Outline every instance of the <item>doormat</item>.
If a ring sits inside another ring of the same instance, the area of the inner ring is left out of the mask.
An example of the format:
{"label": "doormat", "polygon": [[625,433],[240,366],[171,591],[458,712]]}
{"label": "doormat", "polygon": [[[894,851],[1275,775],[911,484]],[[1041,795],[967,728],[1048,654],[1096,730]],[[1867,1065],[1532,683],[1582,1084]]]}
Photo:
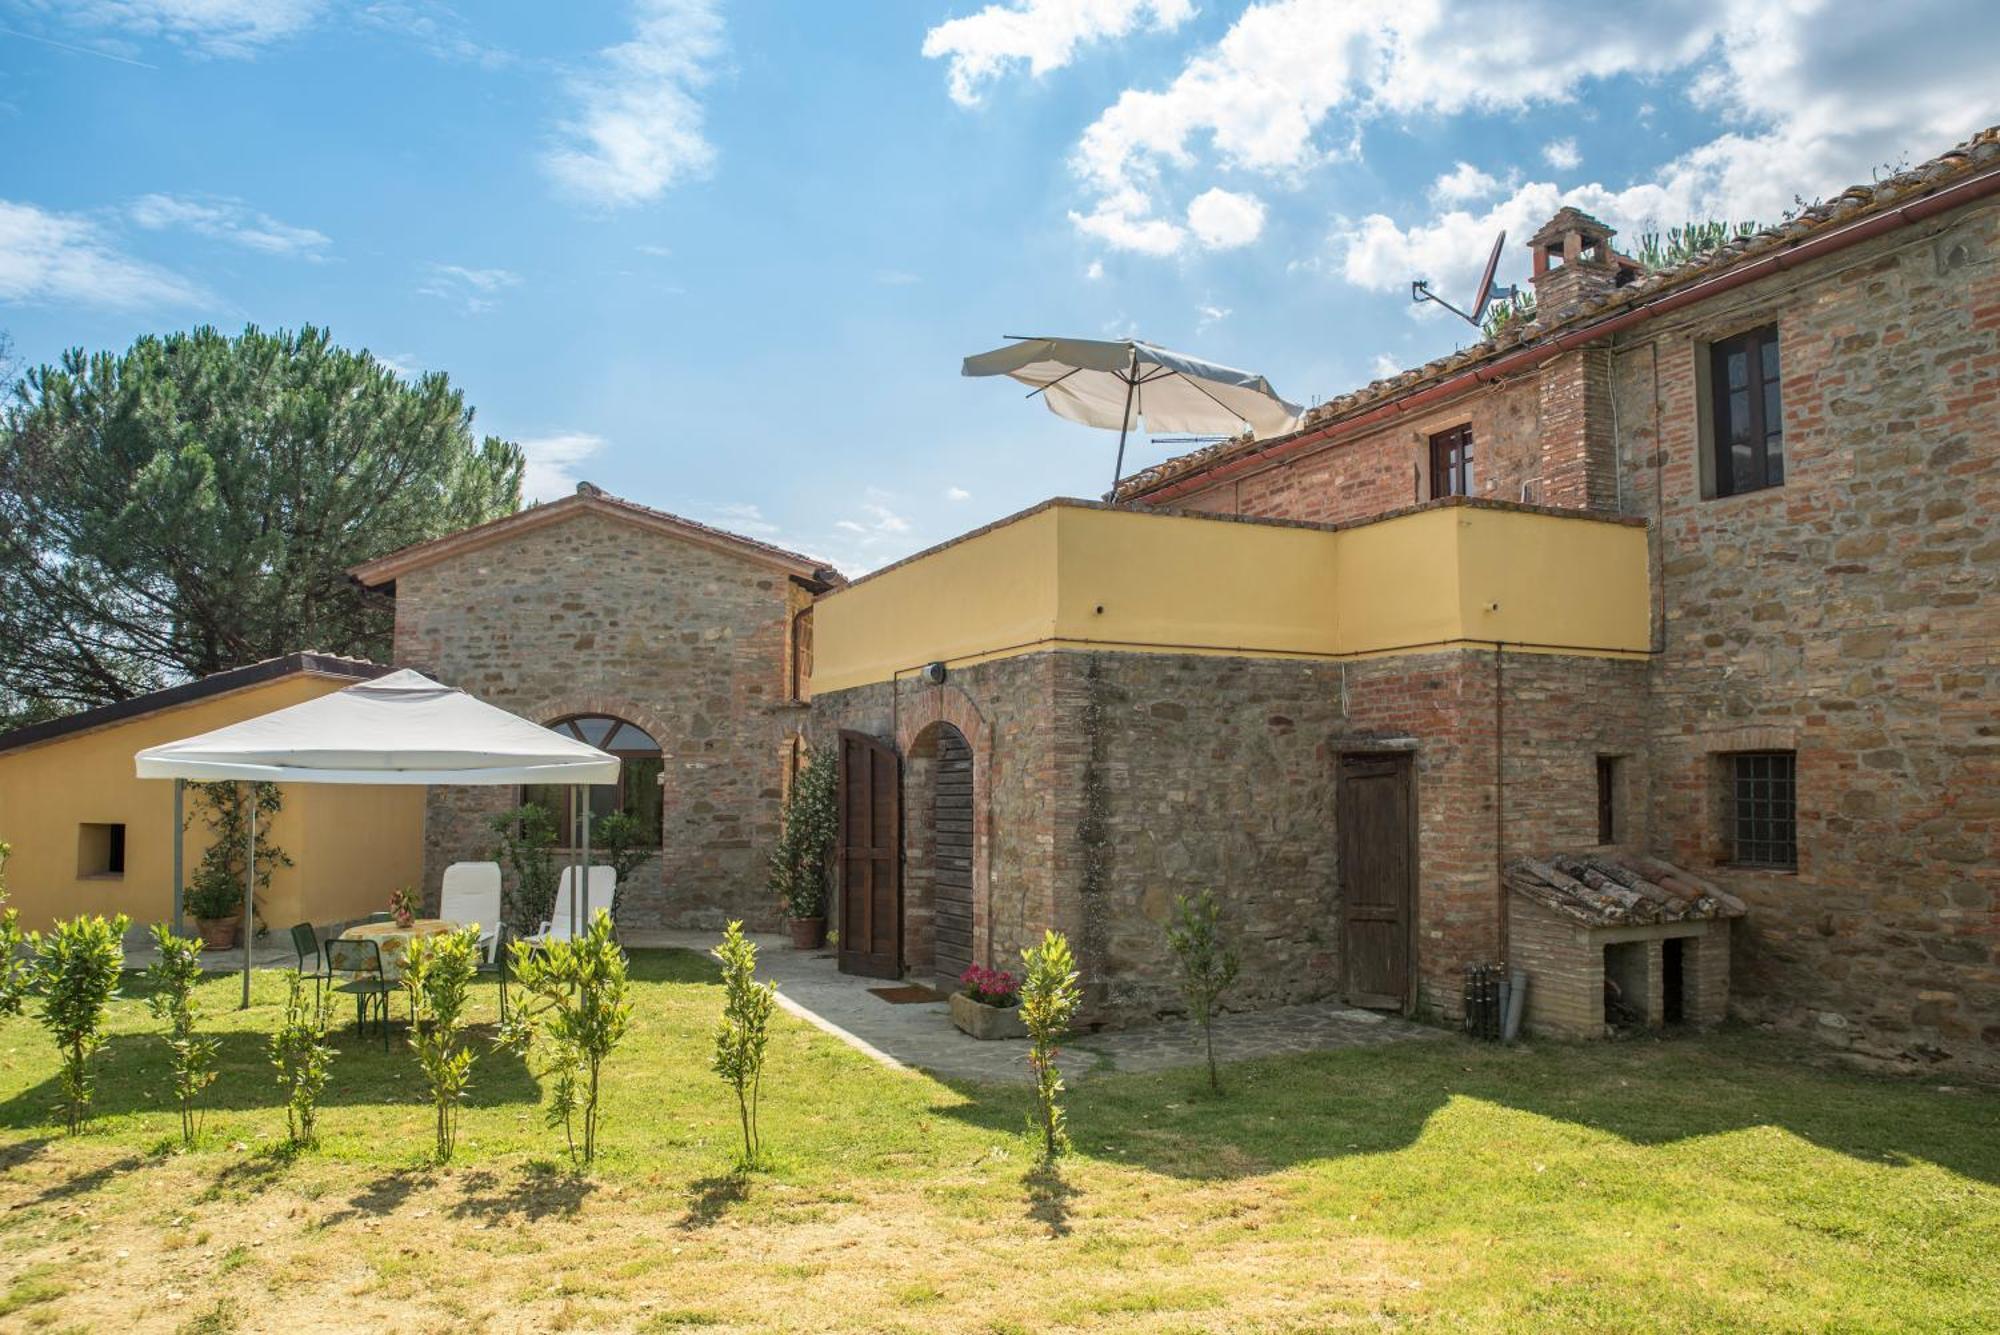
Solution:
{"label": "doormat", "polygon": [[945,994],[923,985],[900,986],[868,989],[871,994],[891,1004],[915,1004],[941,1002],[948,998]]}

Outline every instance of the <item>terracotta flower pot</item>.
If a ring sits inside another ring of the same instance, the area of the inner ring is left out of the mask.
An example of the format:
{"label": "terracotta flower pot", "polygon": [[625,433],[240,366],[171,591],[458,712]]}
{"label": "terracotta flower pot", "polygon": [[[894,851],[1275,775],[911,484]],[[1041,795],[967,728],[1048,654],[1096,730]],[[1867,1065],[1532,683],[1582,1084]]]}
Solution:
{"label": "terracotta flower pot", "polygon": [[826,920],[823,916],[806,918],[790,918],[788,922],[793,948],[802,951],[819,950],[825,943]]}
{"label": "terracotta flower pot", "polygon": [[241,918],[239,914],[227,918],[217,919],[196,919],[197,933],[207,949],[228,949],[235,945]]}

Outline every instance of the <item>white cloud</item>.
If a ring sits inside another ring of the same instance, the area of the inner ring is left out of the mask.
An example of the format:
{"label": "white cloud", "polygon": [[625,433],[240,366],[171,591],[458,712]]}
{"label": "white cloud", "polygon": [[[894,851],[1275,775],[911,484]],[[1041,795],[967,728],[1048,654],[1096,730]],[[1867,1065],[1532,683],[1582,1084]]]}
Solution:
{"label": "white cloud", "polygon": [[32,205],[0,200],[0,300],[27,303],[72,304],[130,310],[200,306],[212,300],[196,283],[178,274],[121,253],[89,218],[47,211]]}
{"label": "white cloud", "polygon": [[502,268],[474,268],[453,264],[432,263],[427,268],[426,277],[416,290],[420,293],[460,304],[469,313],[476,314],[491,309],[496,303],[500,293],[521,283],[520,275]]}
{"label": "white cloud", "polygon": [[421,361],[414,353],[403,352],[394,354],[373,353],[374,360],[379,364],[405,380],[415,380],[425,373]]}
{"label": "white cloud", "polygon": [[1377,353],[1372,360],[1370,369],[1372,377],[1378,380],[1395,375],[1403,369],[1400,360],[1387,353]]}
{"label": "white cloud", "polygon": [[636,252],[655,258],[670,258],[673,252],[668,246],[650,243],[643,243],[635,246]]}
{"label": "white cloud", "polygon": [[1543,159],[1549,166],[1562,171],[1574,170],[1581,165],[1582,158],[1574,136],[1567,136],[1550,142],[1543,146],[1541,151]]}
{"label": "white cloud", "polygon": [[704,134],[704,112],[697,93],[712,80],[723,49],[723,24],[714,0],[634,0],[635,22],[632,39],[599,51],[592,69],[569,80],[569,92],[578,109],[559,126],[559,144],[543,156],[543,167],[562,190],[598,207],[619,208],[651,202],[677,183],[707,173],[715,161],[715,149]]}
{"label": "white cloud", "polygon": [[962,487],[954,485],[946,488],[943,494],[948,501],[956,503],[964,502],[970,500],[973,493]]}
{"label": "white cloud", "polygon": [[[1501,114],[1574,101],[1591,83],[1676,76],[1697,105],[1738,128],[1659,170],[1657,184],[1709,182],[1679,196],[1717,202],[1737,215],[1771,216],[1788,204],[1793,182],[1834,189],[1908,147],[1939,148],[2000,116],[1991,70],[2000,64],[2000,29],[1976,0],[1945,0],[1919,24],[1897,7],[1824,0],[1754,7],[1715,0],[1671,0],[1621,13],[1617,22],[1579,21],[1575,7],[1542,0],[1483,3],[1447,0],[1262,0],[1247,7],[1218,42],[1193,54],[1164,87],[1125,89],[1080,136],[1071,163],[1091,201],[1072,213],[1080,228],[1113,244],[1161,256],[1180,248],[1149,221],[1171,211],[1168,201],[1218,169],[1257,173],[1289,186],[1324,162],[1357,153],[1363,129],[1377,120]],[[1489,197],[1466,193],[1484,182],[1456,172],[1440,181],[1439,205],[1454,206]]]}
{"label": "white cloud", "polygon": [[1123,38],[1143,24],[1163,33],[1177,28],[1195,14],[1191,0],[1014,0],[1010,3],[993,3],[976,13],[946,21],[927,31],[921,51],[926,58],[947,58],[949,95],[963,107],[978,104],[983,86],[1002,77],[1014,66],[1025,65],[1036,78],[1072,63],[1080,48],[1102,40]]}
{"label": "white cloud", "polygon": [[332,240],[315,229],[289,225],[231,199],[203,199],[154,193],[138,197],[129,208],[133,222],[149,230],[179,228],[266,254],[319,259]]}
{"label": "white cloud", "polygon": [[471,36],[461,17],[451,7],[435,0],[374,0],[354,13],[358,23],[407,39],[429,55],[443,61],[474,64],[489,69],[501,69],[514,64],[516,57],[510,52],[481,42]]}
{"label": "white cloud", "polygon": [[710,507],[715,525],[737,533],[767,539],[780,533],[780,527],[766,518],[759,506],[753,503],[728,503]]}
{"label": "white cloud", "polygon": [[1434,201],[1445,204],[1459,204],[1489,197],[1503,188],[1501,181],[1467,162],[1459,161],[1452,171],[1436,178],[1430,189],[1430,196]]}
{"label": "white cloud", "polygon": [[524,502],[543,502],[552,501],[575,492],[581,467],[604,452],[607,442],[598,435],[581,432],[569,432],[519,441],[525,460],[522,488]]}
{"label": "white cloud", "polygon": [[1227,319],[1232,313],[1231,309],[1205,303],[1197,307],[1198,322],[1197,328],[1204,331],[1213,325]]}
{"label": "white cloud", "polygon": [[167,41],[203,55],[228,58],[249,58],[268,45],[300,33],[313,24],[325,7],[324,0],[68,0],[56,8],[63,21],[71,27]]}
{"label": "white cloud", "polygon": [[1085,273],[1086,279],[1093,282],[1100,281],[1104,276],[1104,266],[1100,260],[1092,260],[1086,268]]}
{"label": "white cloud", "polygon": [[1210,249],[1232,249],[1254,242],[1262,232],[1266,215],[1265,205],[1256,195],[1213,188],[1191,200],[1187,213],[1190,228],[1203,245]]}

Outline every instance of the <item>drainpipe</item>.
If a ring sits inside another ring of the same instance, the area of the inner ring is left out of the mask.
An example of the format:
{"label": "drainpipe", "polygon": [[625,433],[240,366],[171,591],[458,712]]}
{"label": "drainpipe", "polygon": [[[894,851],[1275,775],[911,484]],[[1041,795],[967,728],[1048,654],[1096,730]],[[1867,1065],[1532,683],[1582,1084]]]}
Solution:
{"label": "drainpipe", "polygon": [[1506,859],[1505,847],[1504,704],[1504,643],[1495,641],[1494,692],[1495,869],[1498,900],[1498,962],[1504,965],[1509,957],[1510,933],[1510,904],[1504,878]]}

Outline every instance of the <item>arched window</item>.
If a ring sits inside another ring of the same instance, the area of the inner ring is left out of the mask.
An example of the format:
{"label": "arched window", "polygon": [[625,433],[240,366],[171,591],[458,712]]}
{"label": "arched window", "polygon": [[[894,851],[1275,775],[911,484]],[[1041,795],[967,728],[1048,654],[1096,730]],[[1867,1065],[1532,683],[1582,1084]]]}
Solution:
{"label": "arched window", "polygon": [[[624,813],[639,821],[645,844],[658,847],[662,841],[662,752],[655,739],[634,723],[606,715],[582,715],[549,724],[553,731],[582,741],[618,757],[621,762],[620,783],[588,787],[593,824],[612,814]],[[581,813],[573,802],[574,788],[564,785],[528,785],[522,789],[522,803],[544,806],[556,819],[564,847],[577,847],[581,840]]]}

